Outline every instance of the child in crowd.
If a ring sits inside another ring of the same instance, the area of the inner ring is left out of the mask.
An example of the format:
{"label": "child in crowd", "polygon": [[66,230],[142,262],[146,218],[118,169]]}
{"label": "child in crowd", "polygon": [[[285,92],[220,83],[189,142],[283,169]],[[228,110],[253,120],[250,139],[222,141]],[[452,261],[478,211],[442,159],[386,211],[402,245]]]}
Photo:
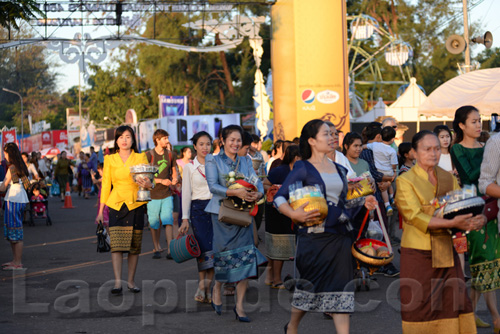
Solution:
{"label": "child in crowd", "polygon": [[40,192],[40,187],[38,184],[34,184],[32,192],[33,194],[31,198],[31,204],[37,216],[41,217],[45,217],[46,206],[43,202],[45,199],[41,193]]}
{"label": "child in crowd", "polygon": [[[367,147],[372,150],[376,167],[378,171],[386,176],[392,176],[394,180],[398,164],[397,152],[390,146],[394,141],[396,134],[396,132],[394,128],[388,126],[382,129],[381,134],[382,142],[374,142],[367,144]],[[391,185],[386,191],[381,192],[388,217],[393,214],[393,209],[391,205],[393,202],[393,189]]]}
{"label": "child in crowd", "polygon": [[413,167],[415,158],[415,151],[413,150],[410,142],[404,142],[399,145],[398,149],[399,153],[399,175],[403,174],[403,173],[408,171]]}

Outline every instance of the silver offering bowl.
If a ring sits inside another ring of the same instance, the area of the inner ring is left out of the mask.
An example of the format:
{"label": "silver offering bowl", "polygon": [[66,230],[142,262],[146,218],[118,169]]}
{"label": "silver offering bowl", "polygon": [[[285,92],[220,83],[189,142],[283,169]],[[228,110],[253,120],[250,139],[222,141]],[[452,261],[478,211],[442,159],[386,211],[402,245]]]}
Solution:
{"label": "silver offering bowl", "polygon": [[[152,184],[154,180],[154,174],[158,171],[158,167],[149,165],[141,164],[143,165],[138,165],[130,167],[130,172],[134,181],[137,182],[137,180],[143,180],[148,178]],[[137,193],[137,201],[140,202],[151,201],[150,191],[140,186],[139,185],[139,189]]]}

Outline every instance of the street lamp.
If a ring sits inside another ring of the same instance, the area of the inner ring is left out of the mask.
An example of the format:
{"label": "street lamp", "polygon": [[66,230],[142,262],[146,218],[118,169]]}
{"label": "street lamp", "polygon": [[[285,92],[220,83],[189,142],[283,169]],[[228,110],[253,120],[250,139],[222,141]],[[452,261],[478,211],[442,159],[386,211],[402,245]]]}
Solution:
{"label": "street lamp", "polygon": [[21,95],[17,92],[4,88],[3,87],[3,91],[5,91],[16,95],[19,96],[21,103],[21,133],[20,150],[22,153],[23,149],[23,137],[24,133],[23,128],[24,115],[23,110],[23,100]]}

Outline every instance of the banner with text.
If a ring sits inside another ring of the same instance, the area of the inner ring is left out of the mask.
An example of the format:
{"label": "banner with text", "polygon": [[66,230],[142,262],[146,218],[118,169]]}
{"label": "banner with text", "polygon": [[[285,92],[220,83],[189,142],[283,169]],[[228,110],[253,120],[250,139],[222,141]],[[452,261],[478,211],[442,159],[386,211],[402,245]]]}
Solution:
{"label": "banner with text", "polygon": [[184,116],[188,115],[188,101],[187,96],[173,96],[159,95],[159,118],[171,116]]}
{"label": "banner with text", "polygon": [[240,114],[215,114],[211,115],[174,116],[173,116],[139,123],[138,129],[139,135],[139,143],[141,151],[152,149],[154,145],[152,138],[155,130],[159,128],[166,130],[169,134],[169,140],[172,145],[191,145],[190,139],[197,133],[201,131],[206,131],[215,139],[222,128],[231,124],[240,125]]}

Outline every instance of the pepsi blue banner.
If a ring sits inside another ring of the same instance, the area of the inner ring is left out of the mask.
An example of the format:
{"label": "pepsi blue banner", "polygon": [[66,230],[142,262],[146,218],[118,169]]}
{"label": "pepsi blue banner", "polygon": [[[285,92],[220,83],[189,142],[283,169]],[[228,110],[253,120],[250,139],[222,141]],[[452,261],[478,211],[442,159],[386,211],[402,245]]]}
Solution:
{"label": "pepsi blue banner", "polygon": [[173,96],[159,95],[159,118],[171,116],[184,116],[188,115],[188,101],[187,96]]}

